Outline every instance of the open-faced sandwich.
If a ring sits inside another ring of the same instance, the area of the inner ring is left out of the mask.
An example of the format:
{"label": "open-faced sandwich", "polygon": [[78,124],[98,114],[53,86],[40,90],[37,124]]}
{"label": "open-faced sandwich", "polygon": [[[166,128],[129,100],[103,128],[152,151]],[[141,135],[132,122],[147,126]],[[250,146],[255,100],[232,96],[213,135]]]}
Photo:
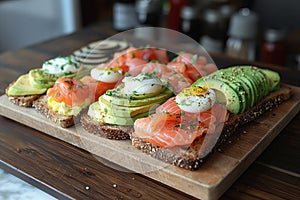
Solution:
{"label": "open-faced sandwich", "polygon": [[96,67],[90,71],[90,76],[85,76],[79,80],[76,80],[72,78],[61,78],[57,79],[53,87],[48,89],[47,94],[34,101],[33,106],[40,113],[41,113],[54,122],[65,128],[69,127],[75,124],[75,118],[87,107],[92,103],[98,100],[99,96],[100,96],[106,92],[106,90],[114,88],[117,84],[124,74],[126,69],[118,68]]}
{"label": "open-faced sandwich", "polygon": [[179,93],[183,89],[189,86],[196,80],[204,74],[209,74],[218,68],[213,64],[209,64],[205,57],[186,53],[180,53],[176,58],[169,62],[166,50],[153,48],[151,47],[137,49],[132,47],[124,51],[114,55],[114,59],[105,65],[112,66],[127,66],[127,75],[115,89],[109,90],[103,95],[99,97],[98,101],[89,106],[88,112],[81,117],[81,122],[84,129],[91,133],[96,134],[111,139],[129,139],[129,136],[133,129],[133,124],[136,119],[147,116],[153,112],[157,106],[163,103],[169,98],[175,94]]}
{"label": "open-faced sandwich", "polygon": [[52,87],[54,83],[58,78],[63,77],[72,77],[76,76],[77,72],[79,69],[79,63],[71,56],[66,57],[58,57],[47,61],[43,63],[42,68],[33,69],[29,71],[29,73],[20,76],[17,80],[13,82],[8,86],[6,90],[6,94],[11,102],[17,105],[27,107],[31,107],[34,100],[38,99],[41,95],[45,94],[48,88]]}
{"label": "open-faced sandwich", "polygon": [[134,130],[131,136],[133,146],[154,157],[163,161],[186,169],[193,170],[198,169],[203,162],[216,146],[225,140],[239,127],[257,118],[264,113],[272,109],[290,97],[291,90],[286,87],[280,87],[280,78],[279,74],[273,71],[252,66],[235,66],[228,68],[219,70],[198,80],[191,86],[185,89],[177,95],[173,97],[157,108],[155,113],[145,118],[137,119],[134,124]]}
{"label": "open-faced sandwich", "polygon": [[147,116],[159,105],[173,95],[173,91],[165,80],[159,78],[154,72],[143,72],[136,76],[128,74],[116,88],[106,91],[106,93],[99,97],[98,101],[90,105],[87,113],[82,115],[81,122],[84,129],[91,133],[96,134],[111,139],[129,139],[129,134],[132,130],[133,124],[136,119]]}
{"label": "open-faced sandwich", "polygon": [[[84,76],[90,69],[90,68],[105,62],[109,61],[114,53],[127,49],[130,45],[127,41],[107,40],[99,40],[91,43],[85,46],[78,50],[74,51],[72,55],[63,57],[57,57],[44,62],[41,68],[33,69],[29,71],[29,73],[22,75],[16,80],[9,85],[6,89],[6,94],[11,102],[17,105],[27,107],[32,107],[33,101],[39,98],[46,93],[47,89],[53,86],[54,82],[59,78],[64,77],[75,77]],[[81,70],[81,68],[85,68],[87,70]],[[77,73],[80,69],[80,74]]]}
{"label": "open-faced sandwich", "polygon": [[109,62],[105,64],[108,67],[121,67],[125,66],[128,67],[128,73],[134,76],[144,72],[153,72],[161,78],[167,79],[171,86],[175,94],[179,93],[183,89],[191,85],[195,81],[201,77],[212,72],[217,70],[216,64],[209,63],[206,57],[188,53],[180,52],[171,62],[168,56],[168,52],[164,49],[154,48],[156,47],[151,47],[137,48],[131,47],[123,51],[115,53],[113,59]]}
{"label": "open-faced sandwich", "polygon": [[56,81],[53,87],[48,89],[47,94],[42,96],[33,102],[33,106],[37,111],[45,116],[52,121],[65,128],[71,126],[75,124],[74,117],[78,115],[81,111],[83,109],[88,106],[91,102],[90,94],[88,85],[85,84],[78,80],[70,78],[60,78],[56,80]]}
{"label": "open-faced sandwich", "polygon": [[[79,80],[75,80],[71,78],[67,79],[59,79],[55,82],[54,86],[47,91],[47,95],[39,95],[37,99],[34,101],[33,105],[37,111],[41,113],[54,122],[65,128],[69,127],[75,124],[74,119],[90,104],[98,100],[99,97],[106,92],[106,90],[114,88],[123,77],[125,73],[131,70],[131,73],[137,69],[141,63],[145,63],[152,59],[158,59],[158,61],[163,62],[168,58],[163,55],[158,56],[161,52],[153,48],[149,49],[140,49],[131,48],[121,51],[124,53],[116,52],[114,55],[115,58],[110,62],[97,65],[95,68],[91,69],[89,76],[85,76]],[[80,62],[84,62],[81,59]],[[78,79],[77,75],[75,78]]]}

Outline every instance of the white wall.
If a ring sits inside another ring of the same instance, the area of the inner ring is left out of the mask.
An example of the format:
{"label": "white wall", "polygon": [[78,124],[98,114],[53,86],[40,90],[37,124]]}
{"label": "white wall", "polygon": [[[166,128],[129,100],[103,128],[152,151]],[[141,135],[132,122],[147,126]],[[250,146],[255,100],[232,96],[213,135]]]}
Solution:
{"label": "white wall", "polygon": [[79,0],[11,0],[7,1],[0,1],[0,52],[14,49],[22,47],[58,36],[76,31],[80,28],[80,23]]}

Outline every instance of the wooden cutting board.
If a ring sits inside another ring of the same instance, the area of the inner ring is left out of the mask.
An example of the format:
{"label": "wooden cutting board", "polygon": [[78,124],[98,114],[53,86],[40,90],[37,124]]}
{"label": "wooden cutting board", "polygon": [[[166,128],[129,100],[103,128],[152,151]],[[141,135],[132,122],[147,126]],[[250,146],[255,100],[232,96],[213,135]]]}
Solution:
{"label": "wooden cutting board", "polygon": [[190,171],[166,164],[147,155],[134,148],[129,141],[116,141],[110,140],[93,135],[83,130],[80,124],[67,129],[59,127],[38,113],[32,108],[23,108],[10,103],[5,95],[0,97],[0,114],[4,116],[26,125],[71,144],[88,151],[102,158],[99,162],[104,162],[111,167],[116,167],[115,163],[132,171],[137,172],[198,198],[205,199],[216,199],[222,195],[232,184],[263,151],[300,110],[300,87],[290,86],[293,94],[291,98],[276,108],[260,117],[260,118],[238,130],[235,136],[219,147],[217,151],[210,155],[202,167],[196,171]]}

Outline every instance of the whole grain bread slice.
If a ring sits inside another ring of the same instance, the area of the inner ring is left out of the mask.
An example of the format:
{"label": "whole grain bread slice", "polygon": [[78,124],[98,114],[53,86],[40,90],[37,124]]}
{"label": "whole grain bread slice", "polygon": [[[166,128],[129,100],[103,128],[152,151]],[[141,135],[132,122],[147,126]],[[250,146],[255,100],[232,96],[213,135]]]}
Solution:
{"label": "whole grain bread slice", "polygon": [[[211,153],[221,144],[225,141],[240,127],[256,119],[260,116],[276,107],[283,102],[289,98],[291,94],[291,89],[286,86],[282,86],[280,89],[272,93],[250,109],[243,113],[238,115],[231,114],[228,119],[225,123],[220,136],[218,139],[214,134],[209,134],[205,135],[205,143],[204,141],[204,137],[197,138],[191,145],[187,146],[178,147],[170,148],[162,148],[154,145],[148,142],[146,142],[136,137],[131,136],[132,145],[143,152],[148,154],[153,157],[173,165],[190,170],[195,170],[199,168],[208,156]],[[208,152],[208,148],[205,146],[212,144],[216,144],[213,149],[214,150]]]}
{"label": "whole grain bread slice", "polygon": [[34,101],[42,96],[42,94],[29,95],[19,96],[12,96],[8,94],[8,91],[11,86],[15,83],[15,81],[11,83],[10,83],[7,88],[6,87],[5,93],[8,98],[10,102],[19,106],[26,107],[32,107]]}
{"label": "whole grain bread slice", "polygon": [[94,121],[87,113],[83,113],[81,116],[81,124],[84,129],[88,132],[105,138],[116,140],[123,140],[130,139],[130,134],[131,134],[133,130],[133,126],[123,126],[110,124]]}
{"label": "whole grain bread slice", "polygon": [[36,111],[40,113],[53,122],[59,125],[64,128],[66,128],[75,125],[76,119],[76,117],[74,116],[67,116],[53,112],[48,106],[48,102],[47,104],[48,96],[46,95],[44,95],[42,96],[33,102],[33,106],[36,110]]}

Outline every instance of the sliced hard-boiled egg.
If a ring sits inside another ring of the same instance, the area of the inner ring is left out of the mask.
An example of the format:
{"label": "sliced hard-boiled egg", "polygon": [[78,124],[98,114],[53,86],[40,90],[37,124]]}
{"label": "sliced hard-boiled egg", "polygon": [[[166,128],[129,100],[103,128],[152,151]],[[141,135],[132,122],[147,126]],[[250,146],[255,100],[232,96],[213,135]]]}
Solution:
{"label": "sliced hard-boiled egg", "polygon": [[79,64],[75,59],[73,56],[69,56],[65,57],[59,57],[52,59],[49,60],[43,63],[42,68],[46,70],[49,74],[57,74],[74,73],[78,71],[79,71]]}
{"label": "sliced hard-boiled egg", "polygon": [[103,68],[95,68],[91,70],[91,75],[94,79],[102,82],[113,83],[119,81],[122,77],[122,69],[117,67],[112,68],[110,67],[105,67]]}
{"label": "sliced hard-boiled egg", "polygon": [[162,89],[164,85],[163,83],[158,76],[154,73],[145,72],[135,76],[128,76],[123,79],[124,85],[124,93],[129,95],[136,94],[136,95],[143,94],[154,94],[159,93]]}
{"label": "sliced hard-boiled egg", "polygon": [[213,106],[216,101],[216,95],[213,89],[207,89],[197,86],[191,86],[193,87],[186,88],[180,93],[176,96],[175,100],[177,104],[180,108],[181,110],[192,113],[198,113],[203,112],[209,109]]}

